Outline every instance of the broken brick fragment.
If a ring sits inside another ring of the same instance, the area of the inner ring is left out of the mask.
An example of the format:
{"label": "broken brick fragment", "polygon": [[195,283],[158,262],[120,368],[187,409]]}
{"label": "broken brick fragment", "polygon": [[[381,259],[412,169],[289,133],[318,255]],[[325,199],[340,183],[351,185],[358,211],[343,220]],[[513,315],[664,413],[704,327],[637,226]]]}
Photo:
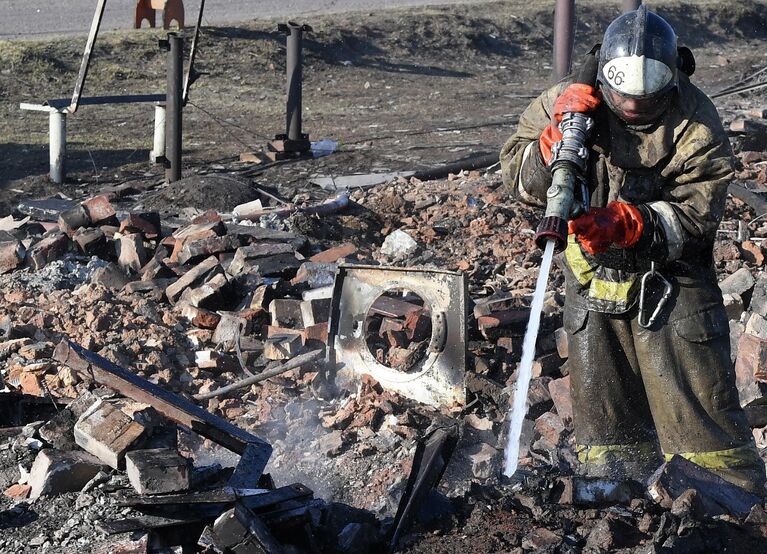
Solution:
{"label": "broken brick fragment", "polygon": [[78,491],[96,475],[104,467],[95,456],[82,451],[59,451],[48,449],[42,449],[37,455],[31,469],[28,483],[31,487],[30,498],[34,499],[43,496],[49,496]]}
{"label": "broken brick fragment", "polygon": [[4,491],[4,495],[15,500],[21,500],[25,499],[29,497],[32,489],[31,485],[25,484],[14,484]]}
{"label": "broken brick fragment", "polygon": [[317,253],[309,258],[309,262],[324,263],[336,263],[340,259],[355,254],[357,251],[357,247],[351,243],[345,243],[339,246]]}
{"label": "broken brick fragment", "polygon": [[158,237],[161,231],[161,222],[159,213],[155,212],[145,212],[141,213],[130,213],[127,218],[122,221],[119,228],[119,232],[124,234],[131,233],[141,233],[146,239],[153,239]]}
{"label": "broken brick fragment", "polygon": [[178,300],[181,294],[186,288],[195,284],[201,281],[211,272],[220,267],[216,257],[211,256],[198,264],[186,272],[175,282],[166,288],[166,295],[169,301],[173,304]]}
{"label": "broken brick fragment", "polygon": [[118,260],[118,265],[123,268],[138,273],[148,260],[148,255],[144,247],[142,235],[136,233],[121,236],[116,245]]}
{"label": "broken brick fragment", "polygon": [[116,222],[116,213],[108,199],[105,195],[97,195],[83,202],[82,205],[86,212],[90,220],[91,224],[97,226],[114,222]]}
{"label": "broken brick fragment", "polygon": [[573,414],[573,410],[572,399],[570,391],[570,378],[569,375],[562,378],[553,380],[549,384],[548,389],[555,406],[557,413],[564,423],[572,422]]}
{"label": "broken brick fragment", "polygon": [[91,256],[100,256],[105,255],[107,243],[106,236],[103,230],[98,227],[92,227],[88,228],[82,227],[77,230],[71,238],[78,246],[82,253]]}
{"label": "broken brick fragment", "polygon": [[211,236],[199,239],[188,239],[184,241],[177,255],[177,261],[182,265],[195,262],[202,258],[216,254],[227,252],[233,252],[240,247],[240,242],[233,235],[226,235],[222,236]]}
{"label": "broken brick fragment", "polygon": [[63,212],[59,216],[58,221],[59,229],[63,232],[72,237],[77,230],[84,227],[88,227],[91,223],[91,220],[85,208],[81,205],[76,206]]}
{"label": "broken brick fragment", "polygon": [[146,450],[135,450],[126,454],[126,471],[131,484],[139,494],[160,494],[184,491],[189,489],[189,462],[174,449],[148,449]]}
{"label": "broken brick fragment", "polygon": [[12,241],[5,241],[0,244],[0,274],[12,271],[19,267],[23,263],[26,253],[26,249],[20,241],[16,240]]}
{"label": "broken brick fragment", "polygon": [[65,233],[55,233],[45,237],[30,248],[26,254],[29,265],[36,270],[42,269],[45,265],[60,258],[68,250],[70,243],[70,239]]}
{"label": "broken brick fragment", "polygon": [[90,407],[78,420],[74,428],[75,442],[86,451],[94,455],[111,467],[117,469],[122,466],[125,454],[130,446],[141,437],[146,428],[135,421],[111,404],[103,402],[98,402]]}

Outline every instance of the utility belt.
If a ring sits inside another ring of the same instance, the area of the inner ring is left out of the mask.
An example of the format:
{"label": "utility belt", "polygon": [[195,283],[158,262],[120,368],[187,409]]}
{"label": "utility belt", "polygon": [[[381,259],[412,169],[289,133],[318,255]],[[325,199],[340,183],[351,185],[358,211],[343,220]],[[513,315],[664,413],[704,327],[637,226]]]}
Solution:
{"label": "utility belt", "polygon": [[673,287],[668,277],[691,273],[692,268],[688,268],[678,262],[662,265],[651,260],[638,258],[632,250],[611,248],[606,252],[593,256],[584,251],[575,239],[574,235],[569,235],[568,244],[563,255],[564,261],[584,308],[594,311],[613,314],[622,314],[630,310],[638,303],[638,323],[645,328],[650,328],[660,315],[672,293]]}

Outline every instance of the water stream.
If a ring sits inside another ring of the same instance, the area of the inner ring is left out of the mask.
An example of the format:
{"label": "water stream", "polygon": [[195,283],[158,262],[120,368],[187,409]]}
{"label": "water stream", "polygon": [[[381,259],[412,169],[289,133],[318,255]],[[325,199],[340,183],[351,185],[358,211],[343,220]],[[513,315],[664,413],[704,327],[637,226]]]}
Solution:
{"label": "water stream", "polygon": [[554,242],[549,240],[546,244],[531,306],[530,317],[524,338],[522,356],[517,373],[516,388],[511,408],[509,412],[510,424],[505,453],[504,475],[510,477],[516,472],[519,458],[519,450],[522,426],[524,418],[527,412],[527,399],[535,353],[536,341],[540,324],[541,314],[543,303],[554,252]]}

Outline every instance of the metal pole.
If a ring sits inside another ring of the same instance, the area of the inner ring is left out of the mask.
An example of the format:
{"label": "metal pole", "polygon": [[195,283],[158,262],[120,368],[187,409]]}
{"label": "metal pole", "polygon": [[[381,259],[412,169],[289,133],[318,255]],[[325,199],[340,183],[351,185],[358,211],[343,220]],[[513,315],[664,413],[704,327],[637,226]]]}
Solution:
{"label": "metal pole", "polygon": [[175,33],[169,33],[167,42],[169,50],[167,80],[166,107],[166,134],[165,143],[166,169],[165,176],[167,182],[171,183],[179,180],[181,176],[182,132],[183,72],[183,38]]}
{"label": "metal pole", "polygon": [[290,21],[287,26],[289,32],[287,40],[287,117],[286,128],[288,141],[300,141],[302,136],[302,45],[303,27]]}
{"label": "metal pole", "polygon": [[68,109],[70,113],[76,113],[85,84],[92,55],[94,45],[97,38],[105,7],[106,0],[98,0],[97,6],[95,11],[85,49],[83,55],[77,81],[73,93],[71,103]]}
{"label": "metal pole", "polygon": [[63,111],[51,111],[49,115],[49,139],[50,161],[50,177],[53,182],[59,184],[63,184],[65,177],[66,135],[66,122],[67,114]]}
{"label": "metal pole", "polygon": [[150,161],[153,163],[157,163],[163,160],[165,155],[166,109],[164,104],[158,102],[155,106],[154,135],[153,140],[153,149],[150,155]]}
{"label": "metal pole", "polygon": [[557,82],[570,73],[574,40],[575,20],[575,0],[557,0],[555,10],[554,35],[553,45],[554,49],[553,58],[554,77]]}
{"label": "metal pole", "polygon": [[623,0],[622,5],[623,14],[624,13],[637,10],[640,6],[642,4],[641,0]]}

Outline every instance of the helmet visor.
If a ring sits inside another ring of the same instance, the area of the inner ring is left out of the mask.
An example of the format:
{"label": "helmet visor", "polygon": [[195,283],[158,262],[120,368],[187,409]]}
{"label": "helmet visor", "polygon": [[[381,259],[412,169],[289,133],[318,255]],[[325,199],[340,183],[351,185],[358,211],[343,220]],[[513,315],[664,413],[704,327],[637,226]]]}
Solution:
{"label": "helmet visor", "polygon": [[672,94],[670,91],[660,95],[646,98],[634,98],[621,95],[609,87],[602,86],[601,89],[605,100],[610,109],[621,119],[627,123],[633,125],[643,125],[651,123],[656,120],[665,112],[669,105]]}

